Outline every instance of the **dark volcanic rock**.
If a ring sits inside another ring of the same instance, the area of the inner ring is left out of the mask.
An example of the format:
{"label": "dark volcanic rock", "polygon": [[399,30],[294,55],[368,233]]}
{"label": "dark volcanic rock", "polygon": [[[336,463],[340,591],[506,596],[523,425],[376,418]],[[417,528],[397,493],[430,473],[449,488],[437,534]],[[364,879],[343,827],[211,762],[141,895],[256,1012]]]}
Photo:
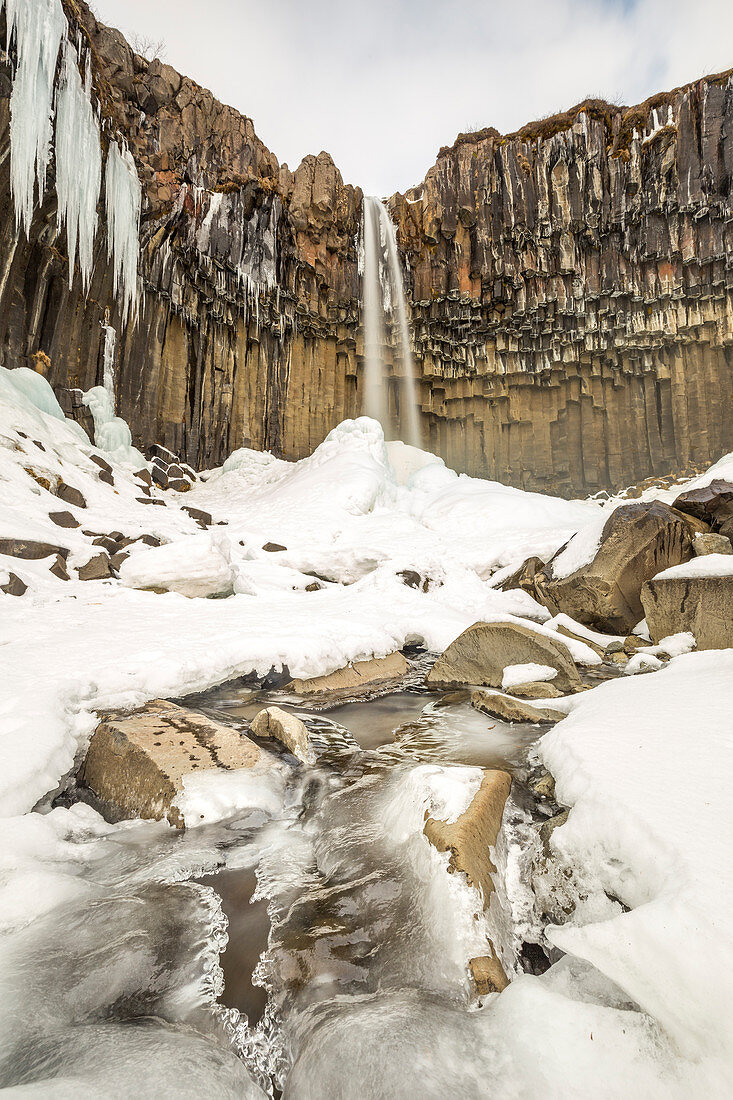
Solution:
{"label": "dark volcanic rock", "polygon": [[86,508],[86,501],[82,493],[77,489],[62,482],[60,482],[56,489],[55,494],[58,498],[66,503],[76,507]]}
{"label": "dark volcanic rock", "polygon": [[15,574],[10,572],[8,581],[0,586],[0,590],[7,594],[15,596],[22,596],[27,589],[27,585]]}
{"label": "dark volcanic rock", "polygon": [[69,511],[61,511],[49,513],[49,517],[57,526],[68,529],[74,529],[80,527],[79,521]]}
{"label": "dark volcanic rock", "polygon": [[24,539],[0,538],[0,554],[31,560],[36,560],[55,555],[59,555],[64,559],[68,556],[69,550],[56,545]]}
{"label": "dark volcanic rock", "polygon": [[83,581],[103,579],[110,577],[112,575],[110,567],[110,557],[105,553],[100,553],[92,558],[81,567],[78,570],[79,579]]}

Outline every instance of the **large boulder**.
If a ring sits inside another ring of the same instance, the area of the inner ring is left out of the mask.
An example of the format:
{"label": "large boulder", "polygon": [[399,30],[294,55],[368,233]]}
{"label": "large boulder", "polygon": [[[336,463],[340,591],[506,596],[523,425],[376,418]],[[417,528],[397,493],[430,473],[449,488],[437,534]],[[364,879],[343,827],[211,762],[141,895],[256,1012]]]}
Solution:
{"label": "large boulder", "polygon": [[[453,873],[465,873],[469,884],[481,891],[484,908],[488,908],[490,896],[494,888],[492,876],[496,871],[489,852],[495,846],[501,826],[504,808],[511,789],[511,776],[503,771],[486,769],[478,790],[467,809],[453,823],[430,817],[425,821],[424,834],[437,851],[450,853],[449,870]],[[500,992],[509,983],[492,945],[488,943],[488,955],[470,960],[469,967],[479,993]]]}
{"label": "large boulder", "polygon": [[290,690],[302,695],[325,694],[351,694],[380,689],[390,683],[401,679],[409,669],[409,663],[401,652],[397,651],[385,657],[354,662],[327,675],[305,679],[295,679],[288,686]]}
{"label": "large boulder", "polygon": [[642,591],[642,599],[649,631],[654,643],[679,632],[690,632],[694,635],[698,649],[714,649],[733,648],[733,558],[729,555],[707,555],[684,565],[665,571],[645,584]]}
{"label": "large boulder", "polygon": [[643,617],[641,590],[644,583],[666,568],[688,560],[692,556],[694,535],[708,530],[707,524],[697,518],[684,514],[658,501],[621,506],[612,512],[603,528],[598,548],[589,562],[566,576],[559,575],[561,550],[535,578],[536,597],[555,613],[565,613],[581,623],[614,633],[628,633]]}
{"label": "large boulder", "polygon": [[119,819],[136,817],[160,820],[165,817],[179,829],[185,826],[183,815],[174,803],[183,790],[186,777],[198,772],[214,769],[234,770],[253,767],[260,759],[261,751],[255,743],[238,731],[164,700],[156,700],[134,713],[110,713],[101,720],[93,736],[79,775],[79,781],[91,789],[103,803],[108,816]]}
{"label": "large boulder", "polygon": [[545,706],[538,706],[526,701],[511,696],[498,691],[484,689],[475,691],[471,694],[471,705],[476,709],[496,718],[510,722],[530,722],[534,723],[549,722],[556,722],[566,717],[564,712]]}
{"label": "large boulder", "polygon": [[520,623],[508,621],[475,623],[452,642],[433,666],[426,678],[427,685],[436,688],[451,688],[469,685],[501,687],[504,670],[507,665],[538,664],[550,666],[558,671],[552,682],[561,691],[576,691],[582,686],[577,669],[568,649],[561,639],[542,634]]}

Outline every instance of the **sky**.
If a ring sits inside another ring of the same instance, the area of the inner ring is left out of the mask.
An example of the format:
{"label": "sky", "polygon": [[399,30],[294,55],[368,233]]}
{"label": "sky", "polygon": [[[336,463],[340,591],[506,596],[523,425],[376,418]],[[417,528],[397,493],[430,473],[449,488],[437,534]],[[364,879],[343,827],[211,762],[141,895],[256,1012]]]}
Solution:
{"label": "sky", "polygon": [[90,0],[98,18],[126,33],[164,44],[163,59],[254,120],[256,133],[280,160],[294,169],[305,155],[327,149],[348,182],[360,185],[366,193],[387,196],[420,183],[442,145],[450,145],[458,132],[490,126],[509,133],[525,123],[572,106],[589,95],[632,105],[652,94],[733,66],[733,0],[514,0],[258,0]]}

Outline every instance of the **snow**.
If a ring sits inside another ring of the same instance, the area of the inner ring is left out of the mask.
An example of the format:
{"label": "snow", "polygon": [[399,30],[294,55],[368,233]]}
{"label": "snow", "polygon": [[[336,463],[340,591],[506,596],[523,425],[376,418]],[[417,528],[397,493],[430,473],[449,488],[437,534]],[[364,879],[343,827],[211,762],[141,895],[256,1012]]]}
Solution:
{"label": "snow", "polygon": [[567,545],[557,557],[552,560],[552,574],[555,579],[564,579],[591,562],[600,548],[603,531],[609,517],[609,511],[604,511],[592,519],[576,534],[569,541]]}
{"label": "snow", "polygon": [[550,666],[531,662],[523,664],[518,664],[506,666],[503,671],[502,684],[502,689],[506,691],[518,685],[527,683],[548,681],[554,679],[557,675],[557,670]]}
{"label": "snow", "polygon": [[67,32],[67,22],[60,0],[0,0],[0,11],[4,7],[7,26],[7,47],[15,42],[18,58],[10,100],[10,166],[11,188],[16,214],[16,222],[29,234],[34,205],[35,185],[37,181],[39,200],[44,196],[51,145],[54,78],[59,50]]}
{"label": "snow", "polygon": [[727,554],[711,554],[700,556],[678,565],[667,568],[656,575],[654,580],[667,579],[688,579],[733,576],[733,555]]}
{"label": "snow", "polygon": [[[587,962],[617,986],[655,1022],[658,1039],[670,1039],[682,1058],[674,1064],[682,1079],[694,1068],[695,1091],[724,1095],[733,1047],[733,1026],[727,1007],[733,994],[733,947],[725,929],[733,893],[733,876],[729,857],[733,834],[729,804],[729,779],[733,762],[730,716],[733,699],[733,651],[687,653],[652,675],[610,681],[580,695],[573,712],[542,739],[540,756],[555,778],[558,801],[572,808],[567,824],[553,833],[553,843],[563,859],[577,868],[586,887],[618,898],[629,911],[618,908],[601,920],[570,921],[549,933],[554,945]],[[652,1045],[645,1054],[652,1064],[656,1059]]]}
{"label": "snow", "polygon": [[225,535],[201,532],[158,547],[141,546],[134,548],[119,570],[120,582],[127,587],[141,589],[159,589],[178,593],[189,598],[230,595],[233,589],[234,577],[228,540]]}
{"label": "snow", "polygon": [[262,757],[252,768],[243,768],[222,773],[214,769],[189,774],[183,778],[183,790],[174,800],[173,804],[182,812],[187,828],[202,826],[222,820],[244,810],[258,810],[269,816],[276,816],[282,808],[285,792],[287,769],[266,753]]}
{"label": "snow", "polygon": [[97,224],[97,208],[101,186],[102,160],[99,125],[90,100],[91,70],[88,60],[84,84],[79,73],[79,61],[75,47],[67,40],[64,47],[57,97],[55,146],[56,164],[56,189],[58,197],[58,220],[60,226],[66,225],[69,263],[69,287],[73,282],[77,247],[84,291],[88,290],[92,271],[94,242]]}
{"label": "snow", "polygon": [[[560,625],[601,646],[611,639],[543,609],[525,593],[492,587],[492,574],[535,553],[549,556],[576,534],[608,516],[597,502],[548,498],[457,474],[429,456],[386,444],[377,423],[364,418],[340,424],[308,458],[293,464],[243,448],[184,495],[152,489],[157,506],[146,505],[132,468],[112,455],[114,486],[99,480],[94,447],[79,426],[65,419],[45,379],[28,370],[0,371],[0,536],[37,539],[66,547],[72,580],[64,583],[48,573],[49,561],[0,557],[0,577],[12,570],[30,587],[20,599],[0,593],[0,807],[4,841],[0,855],[0,927],[18,936],[1,960],[21,991],[34,937],[61,926],[66,905],[89,908],[107,894],[109,868],[124,866],[136,844],[147,851],[170,831],[166,825],[108,826],[86,806],[32,813],[75,769],[103,708],[134,708],[153,698],[178,698],[250,673],[286,668],[293,677],[311,677],[418,642],[438,653],[475,620],[516,621],[565,645],[580,664],[600,662],[591,647],[557,633]],[[422,1058],[431,1088],[475,1096],[488,1082],[508,1095],[724,1095],[731,1075],[733,951],[725,922],[733,900],[729,779],[732,769],[733,651],[683,653],[692,640],[683,634],[640,651],[628,664],[655,665],[657,648],[673,655],[669,664],[645,675],[621,677],[548,704],[568,714],[539,744],[539,757],[556,779],[557,799],[572,811],[550,842],[562,868],[552,887],[574,894],[562,918],[546,935],[566,955],[543,976],[525,975],[479,1010],[419,1000],[412,1006],[421,1021],[410,1046],[394,1044],[372,1057],[393,1019],[404,1021],[406,993],[385,989],[359,1003],[298,1065],[291,1087],[305,1080],[305,1063],[337,1044],[331,1074],[351,1051],[379,1090],[388,1071],[392,1086]],[[479,947],[485,932],[475,900],[422,835],[425,812],[452,822],[467,808],[482,779],[473,754],[489,738],[485,718],[473,712],[454,736],[467,767],[418,764],[381,787],[374,811],[424,885],[431,968],[446,950],[451,981],[465,974],[466,945]],[[207,828],[246,809],[271,818],[283,805],[280,772],[271,768],[261,777],[255,772],[201,775],[186,781],[180,805],[202,825],[147,873],[163,879],[185,863],[186,844],[197,844],[199,865],[216,866],[217,852],[205,856]],[[91,537],[114,530],[163,539],[161,548],[134,547],[119,579],[81,583],[73,568],[97,551]],[[87,507],[66,505],[82,526],[63,530],[50,521],[60,480],[82,492]],[[181,502],[211,511],[216,525],[204,533],[182,509]],[[79,962],[67,940],[50,940],[43,958]],[[91,392],[103,429],[113,415],[107,389]],[[81,874],[79,861],[100,862],[99,883]],[[322,1077],[297,1095],[323,1095],[329,1081]],[[140,1055],[115,1030],[116,1042],[138,1067]],[[212,577],[235,593],[209,600]],[[186,590],[159,593],[128,586],[133,582]],[[18,1023],[18,993],[1,1008]],[[121,896],[129,898],[135,875],[119,878]],[[402,582],[405,569],[425,580],[415,589]],[[451,723],[435,706],[435,729]],[[306,591],[315,573],[323,578],[319,591]],[[262,550],[268,541],[287,547],[276,554]]]}
{"label": "snow", "polygon": [[636,652],[629,660],[623,670],[625,675],[632,675],[643,672],[655,671],[663,667],[662,661],[653,654],[644,652]]}
{"label": "snow", "polygon": [[142,191],[133,156],[123,142],[122,147],[115,139],[109,145],[105,175],[105,186],[107,222],[108,255],[113,264],[114,294],[120,301],[120,311],[123,322],[135,315],[137,302],[137,277],[139,229]]}

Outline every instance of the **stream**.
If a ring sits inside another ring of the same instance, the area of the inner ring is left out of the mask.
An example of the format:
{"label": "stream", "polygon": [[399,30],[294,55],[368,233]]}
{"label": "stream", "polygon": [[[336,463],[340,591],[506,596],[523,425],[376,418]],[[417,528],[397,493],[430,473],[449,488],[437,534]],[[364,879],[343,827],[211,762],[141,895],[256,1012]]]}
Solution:
{"label": "stream", "polygon": [[[185,700],[185,705],[244,730],[256,712],[270,702],[291,710],[307,723],[318,763],[306,769],[274,742],[263,745],[280,756],[289,774],[283,810],[274,817],[258,808],[233,820],[176,833],[157,822],[129,822],[103,828],[85,820],[86,806],[71,806],[66,870],[73,881],[68,900],[13,937],[2,964],[6,973],[19,972],[19,984],[0,1010],[10,1042],[0,1057],[0,1085],[23,1085],[43,1096],[278,1096],[295,1098],[484,1095],[492,1052],[488,1019],[497,996],[478,997],[466,967],[469,959],[486,953],[489,934],[509,976],[547,967],[532,893],[521,868],[538,834],[533,824],[553,812],[530,792],[528,752],[547,727],[506,724],[473,710],[467,693],[429,694],[422,688],[426,658],[416,655],[412,675],[399,691],[355,700],[300,699],[238,681]],[[448,856],[431,847],[422,831],[432,780],[444,774],[459,789],[486,767],[508,769],[515,779],[495,855],[497,885],[487,912],[464,876],[447,873]]]}

